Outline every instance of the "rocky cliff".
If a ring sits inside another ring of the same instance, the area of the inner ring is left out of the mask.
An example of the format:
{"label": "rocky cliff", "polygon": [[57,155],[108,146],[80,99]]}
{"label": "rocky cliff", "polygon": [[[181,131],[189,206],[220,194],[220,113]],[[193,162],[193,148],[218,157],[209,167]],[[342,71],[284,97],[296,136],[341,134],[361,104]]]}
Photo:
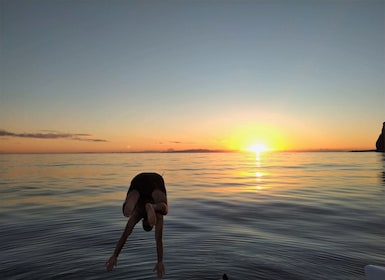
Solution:
{"label": "rocky cliff", "polygon": [[376,142],[376,151],[379,152],[385,152],[385,123],[384,121],[381,133],[379,136],[377,141]]}

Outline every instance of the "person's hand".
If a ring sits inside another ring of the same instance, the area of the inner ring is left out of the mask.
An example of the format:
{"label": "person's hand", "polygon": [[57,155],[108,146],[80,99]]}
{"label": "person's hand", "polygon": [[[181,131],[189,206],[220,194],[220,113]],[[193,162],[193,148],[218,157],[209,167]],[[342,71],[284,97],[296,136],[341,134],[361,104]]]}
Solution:
{"label": "person's hand", "polygon": [[164,276],[165,272],[165,270],[163,262],[158,262],[155,266],[153,270],[154,271],[156,271],[157,275],[158,278],[162,278]]}
{"label": "person's hand", "polygon": [[105,264],[105,265],[107,269],[107,271],[112,271],[113,267],[116,266],[117,266],[117,257],[113,255],[109,258],[109,259]]}

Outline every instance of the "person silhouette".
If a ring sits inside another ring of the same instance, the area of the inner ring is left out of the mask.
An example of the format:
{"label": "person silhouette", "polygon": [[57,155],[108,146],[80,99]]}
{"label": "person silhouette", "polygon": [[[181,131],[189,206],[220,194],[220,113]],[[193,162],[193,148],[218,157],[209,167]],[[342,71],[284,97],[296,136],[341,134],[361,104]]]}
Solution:
{"label": "person silhouette", "polygon": [[156,271],[158,278],[162,278],[165,274],[165,270],[163,262],[163,229],[164,221],[163,216],[167,215],[168,211],[167,194],[165,184],[162,176],[156,173],[140,173],[133,178],[127,193],[122,209],[124,216],[129,218],[125,228],[118,242],[112,255],[105,264],[107,271],[111,271],[115,265],[117,267],[117,259],[124,245],[136,224],[141,220],[144,231],[151,231],[155,225],[155,235],[157,251],[157,263],[152,271]]}

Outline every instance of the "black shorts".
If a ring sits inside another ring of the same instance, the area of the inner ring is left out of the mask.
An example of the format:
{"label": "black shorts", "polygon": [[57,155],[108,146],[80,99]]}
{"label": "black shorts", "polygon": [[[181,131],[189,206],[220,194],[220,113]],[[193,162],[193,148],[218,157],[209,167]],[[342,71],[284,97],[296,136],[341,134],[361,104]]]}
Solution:
{"label": "black shorts", "polygon": [[[154,173],[141,173],[137,175],[132,179],[127,195],[133,190],[137,190],[139,192],[140,196],[136,206],[137,210],[141,213],[145,213],[144,207],[146,203],[154,203],[152,196],[152,192],[155,190],[161,190],[166,196],[167,194],[164,181],[161,175]],[[125,202],[122,207],[124,213]]]}
{"label": "black shorts", "polygon": [[161,175],[160,175],[156,173],[141,173],[137,175],[132,179],[128,192],[128,193],[133,190],[137,190],[138,191],[140,195],[140,199],[145,201],[152,202],[152,192],[155,190],[159,190],[163,192],[163,193],[167,195],[164,181]]}

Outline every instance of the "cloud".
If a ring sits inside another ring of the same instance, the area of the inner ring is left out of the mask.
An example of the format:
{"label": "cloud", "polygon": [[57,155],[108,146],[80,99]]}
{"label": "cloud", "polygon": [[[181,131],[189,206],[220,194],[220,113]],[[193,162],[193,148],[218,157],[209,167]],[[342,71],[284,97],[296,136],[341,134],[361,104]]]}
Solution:
{"label": "cloud", "polygon": [[11,132],[4,130],[0,130],[0,137],[12,137],[25,138],[46,139],[65,139],[78,141],[99,142],[109,142],[106,140],[102,139],[88,138],[92,136],[93,135],[88,134],[80,133],[82,134],[64,133],[55,132],[39,133],[17,133]]}

